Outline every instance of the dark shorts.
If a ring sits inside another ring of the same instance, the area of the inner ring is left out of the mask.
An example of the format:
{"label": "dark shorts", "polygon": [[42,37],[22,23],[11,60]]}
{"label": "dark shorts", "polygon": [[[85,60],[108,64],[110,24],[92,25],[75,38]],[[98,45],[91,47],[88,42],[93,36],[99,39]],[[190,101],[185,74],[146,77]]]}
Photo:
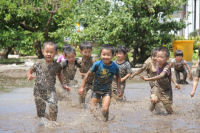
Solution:
{"label": "dark shorts", "polygon": [[110,96],[111,98],[111,92],[99,92],[93,91],[92,94],[91,98],[92,96],[92,98],[101,99],[106,96]]}

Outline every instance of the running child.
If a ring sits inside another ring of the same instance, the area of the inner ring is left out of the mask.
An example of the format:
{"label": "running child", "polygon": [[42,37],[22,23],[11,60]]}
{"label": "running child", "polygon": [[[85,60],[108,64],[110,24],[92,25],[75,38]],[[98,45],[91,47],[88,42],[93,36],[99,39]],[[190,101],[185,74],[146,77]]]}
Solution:
{"label": "running child", "polygon": [[116,54],[117,60],[114,62],[118,65],[119,69],[119,73],[121,78],[120,89],[121,87],[121,97],[118,97],[117,90],[117,81],[115,77],[112,84],[112,96],[117,99],[123,99],[125,87],[126,87],[126,80],[128,79],[132,72],[131,67],[129,62],[125,60],[125,59],[127,55],[127,51],[125,47],[123,46],[118,46],[116,49]]}
{"label": "running child", "polygon": [[[56,75],[57,75],[63,88],[67,90],[68,90],[68,88],[64,86],[61,76],[61,65],[56,62],[54,62],[54,58],[57,52],[57,46],[55,43],[51,42],[46,42],[43,44],[43,48],[42,52],[45,58],[35,63],[34,64],[27,73],[27,76],[28,80],[33,80],[31,79],[36,78],[35,80],[34,91],[35,103],[37,111],[37,116],[41,118],[41,117],[45,117],[50,120],[52,121],[56,121],[57,117],[58,109],[57,105],[56,90],[55,86],[56,80]],[[45,112],[46,108],[46,104],[50,105],[49,106],[49,114],[46,114]],[[36,77],[33,76],[32,73],[36,73]]]}
{"label": "running child", "polygon": [[100,54],[101,60],[98,61],[93,64],[91,68],[87,73],[84,79],[83,80],[81,87],[79,90],[79,94],[82,95],[84,94],[85,90],[85,86],[89,76],[94,72],[95,74],[94,82],[93,87],[93,91],[92,95],[91,104],[90,108],[91,112],[93,111],[100,99],[102,99],[102,113],[104,118],[104,122],[108,120],[110,101],[111,101],[111,86],[114,74],[115,76],[116,74],[117,84],[117,85],[119,96],[121,96],[120,89],[120,80],[121,80],[119,76],[119,68],[117,64],[112,61],[112,59],[114,55],[114,49],[112,45],[106,44],[101,46]]}
{"label": "running child", "polygon": [[[89,70],[91,66],[92,66],[95,61],[92,57],[91,55],[92,53],[92,46],[90,42],[85,42],[81,44],[80,43],[79,49],[80,47],[80,52],[82,56],[82,59],[78,61],[80,65],[80,69],[79,70],[82,77],[82,79],[83,79]],[[84,103],[85,103],[85,98],[88,91],[89,90],[91,89],[91,91],[93,87],[94,73],[91,75],[90,75],[86,83],[85,87],[85,91],[83,95],[82,96],[81,94],[79,99],[81,104]]]}
{"label": "running child", "polygon": [[62,52],[62,55],[59,56],[57,60],[57,63],[61,63],[61,62],[66,60],[65,55],[64,57],[64,52],[65,48],[70,47],[72,47],[68,44],[64,44]]}
{"label": "running child", "polygon": [[[176,50],[174,55],[175,57],[171,62],[170,66],[173,67],[174,67],[174,69],[176,77],[176,82],[179,83],[184,84],[188,84],[187,80],[186,82],[187,76],[187,74],[186,67],[189,73],[189,77],[191,81],[192,79],[192,75],[191,71],[189,67],[186,63],[183,58],[183,52],[180,50]],[[183,80],[180,80],[180,73],[184,74],[183,75]]]}
{"label": "running child", "polygon": [[158,103],[160,100],[163,104],[168,114],[172,114],[173,112],[172,106],[173,100],[172,88],[171,81],[171,68],[167,61],[169,58],[169,50],[167,48],[163,47],[162,47],[158,49],[157,56],[157,61],[158,65],[157,70],[157,76],[151,77],[147,77],[141,76],[142,79],[146,81],[155,81],[156,79],[156,83],[158,87]]}

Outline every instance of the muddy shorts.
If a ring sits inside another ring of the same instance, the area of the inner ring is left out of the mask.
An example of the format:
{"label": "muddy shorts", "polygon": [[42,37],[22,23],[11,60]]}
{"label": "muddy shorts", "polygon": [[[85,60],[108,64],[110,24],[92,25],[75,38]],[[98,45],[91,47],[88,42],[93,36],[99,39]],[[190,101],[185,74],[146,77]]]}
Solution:
{"label": "muddy shorts", "polygon": [[101,99],[106,96],[110,96],[111,98],[111,92],[99,92],[93,91],[92,94],[91,98],[92,96],[92,98]]}
{"label": "muddy shorts", "polygon": [[155,97],[157,97],[158,99],[159,91],[157,86],[152,86],[150,91],[151,93],[151,94],[150,98]]}
{"label": "muddy shorts", "polygon": [[[57,117],[58,110],[57,103],[56,93],[55,91],[49,92],[48,92],[44,90],[37,90],[37,92],[36,90],[34,94],[35,98],[35,101],[37,113],[38,117],[48,117],[48,119],[55,121],[56,121]],[[47,114],[45,113],[47,105],[49,108],[49,114]]]}

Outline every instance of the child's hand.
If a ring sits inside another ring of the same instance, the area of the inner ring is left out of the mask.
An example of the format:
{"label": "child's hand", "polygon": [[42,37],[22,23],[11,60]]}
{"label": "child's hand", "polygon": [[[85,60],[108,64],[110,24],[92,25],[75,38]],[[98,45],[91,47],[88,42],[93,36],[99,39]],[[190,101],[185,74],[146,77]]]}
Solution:
{"label": "child's hand", "polygon": [[118,95],[120,97],[122,97],[122,94],[120,89],[117,89]]}
{"label": "child's hand", "polygon": [[148,78],[144,77],[145,76],[140,76],[140,78],[146,81],[148,81]]}
{"label": "child's hand", "polygon": [[78,92],[80,94],[78,95],[83,95],[84,93],[84,88],[80,88]]}
{"label": "child's hand", "polygon": [[180,89],[180,85],[179,84],[175,84],[175,88],[178,89]]}
{"label": "child's hand", "polygon": [[192,97],[195,95],[195,91],[192,91],[190,94],[191,98]]}
{"label": "child's hand", "polygon": [[124,77],[123,79],[122,77],[120,82],[124,82]]}
{"label": "child's hand", "polygon": [[36,77],[31,74],[27,74],[27,79],[30,80],[34,79]]}
{"label": "child's hand", "polygon": [[63,85],[63,89],[67,90],[68,91],[72,90],[69,88],[71,87],[65,86]]}
{"label": "child's hand", "polygon": [[193,80],[192,74],[191,73],[189,79],[192,80]]}

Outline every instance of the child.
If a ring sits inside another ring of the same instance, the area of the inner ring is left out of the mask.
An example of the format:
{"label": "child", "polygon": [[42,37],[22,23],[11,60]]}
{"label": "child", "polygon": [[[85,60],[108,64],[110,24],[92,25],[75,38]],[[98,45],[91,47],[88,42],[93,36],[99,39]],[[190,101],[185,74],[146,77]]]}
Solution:
{"label": "child", "polygon": [[57,60],[57,63],[61,63],[61,62],[66,60],[65,55],[64,57],[64,52],[65,48],[70,47],[70,45],[68,44],[64,44],[63,48],[62,55],[59,56]]}
{"label": "child", "polygon": [[[157,54],[158,48],[156,48],[152,50],[151,54],[151,58],[148,58],[145,62],[142,68],[141,68],[133,74],[131,75],[131,79],[132,78],[137,75],[138,75],[144,71],[146,71],[149,78],[153,77],[157,75],[156,65],[157,57],[156,58]],[[150,81],[149,84],[151,88],[151,94],[150,98],[151,100],[150,111],[153,111],[155,109],[155,105],[158,100],[157,94],[158,90],[157,86],[156,85],[155,81]]]}
{"label": "child", "polygon": [[62,71],[64,82],[64,84],[68,86],[68,87],[70,86],[70,82],[74,80],[75,75],[77,71],[77,68],[80,68],[80,64],[79,66],[78,61],[76,58],[76,52],[74,48],[70,46],[70,47],[65,48],[64,52],[64,56],[67,60],[61,62]]}
{"label": "child", "polygon": [[[195,93],[198,83],[200,75],[200,62],[198,62],[198,64],[195,74],[193,84],[193,88],[190,94],[192,98],[195,94]],[[199,56],[198,54],[200,60],[200,46],[198,49]]]}
{"label": "child", "polygon": [[125,47],[123,46],[118,46],[116,50],[116,54],[117,60],[115,62],[118,66],[119,67],[119,71],[121,79],[121,85],[120,83],[121,93],[122,96],[121,97],[117,97],[117,81],[115,77],[112,84],[112,96],[116,97],[118,99],[123,99],[124,92],[126,85],[126,80],[128,79],[132,72],[131,67],[129,62],[125,60],[126,56],[127,56],[127,52]]}
{"label": "child", "polygon": [[[82,58],[83,59],[79,60],[80,67],[79,71],[80,69],[80,75],[81,73],[82,79],[83,79],[88,71],[95,61],[91,56],[92,52],[92,47],[91,43],[87,42],[82,43],[79,47],[81,52],[80,53],[82,54]],[[92,87],[94,76],[94,74],[92,74],[88,79],[85,86],[85,92],[82,96],[81,94],[79,99],[81,104],[84,103],[85,103],[85,97],[88,91],[89,90],[91,89],[92,91],[93,85]]]}
{"label": "child", "polygon": [[[56,92],[55,84],[56,82],[56,75],[57,75],[63,88],[68,90],[68,88],[64,86],[61,77],[61,67],[58,63],[54,62],[54,58],[57,52],[57,46],[55,43],[51,42],[45,42],[43,46],[43,50],[42,51],[44,56],[44,60],[41,60],[33,65],[33,67],[27,72],[27,76],[28,80],[31,80],[35,77],[31,74],[35,72],[36,74],[35,84],[34,89],[35,102],[37,111],[37,116],[40,117],[45,117],[50,120],[55,121],[56,121],[57,117],[58,109],[57,105]],[[46,107],[46,102],[49,106],[49,114],[47,114],[45,113]]]}
{"label": "child", "polygon": [[157,56],[157,61],[158,65],[157,70],[157,76],[151,77],[152,78],[147,78],[143,76],[141,76],[142,79],[146,81],[152,81],[156,80],[156,83],[158,87],[158,92],[159,92],[157,96],[158,96],[158,100],[162,102],[168,114],[172,114],[173,112],[172,106],[173,100],[172,92],[171,79],[171,70],[170,66],[167,62],[167,61],[169,57],[169,50],[167,48],[163,47],[162,47],[158,49]]}
{"label": "child", "polygon": [[[177,83],[188,84],[188,82],[186,80],[187,76],[187,72],[185,68],[186,67],[189,73],[191,81],[192,79],[192,75],[191,71],[189,67],[185,62],[183,58],[183,52],[180,50],[176,50],[174,55],[175,57],[176,58],[172,60],[170,66],[174,67],[174,69],[176,77]],[[180,80],[180,73],[183,73],[183,80]]]}
{"label": "child", "polygon": [[104,117],[104,121],[107,121],[108,119],[109,110],[111,94],[111,87],[113,76],[116,75],[118,92],[121,97],[120,90],[120,84],[119,69],[116,63],[113,62],[112,59],[114,55],[114,49],[112,45],[106,44],[101,47],[100,54],[101,60],[94,63],[91,68],[87,73],[83,81],[80,89],[79,90],[79,94],[82,95],[84,94],[85,90],[85,86],[89,76],[91,75],[91,73],[95,72],[95,76],[94,80],[92,97],[91,102],[91,110],[92,112],[94,108],[101,98],[102,98],[102,113]]}

